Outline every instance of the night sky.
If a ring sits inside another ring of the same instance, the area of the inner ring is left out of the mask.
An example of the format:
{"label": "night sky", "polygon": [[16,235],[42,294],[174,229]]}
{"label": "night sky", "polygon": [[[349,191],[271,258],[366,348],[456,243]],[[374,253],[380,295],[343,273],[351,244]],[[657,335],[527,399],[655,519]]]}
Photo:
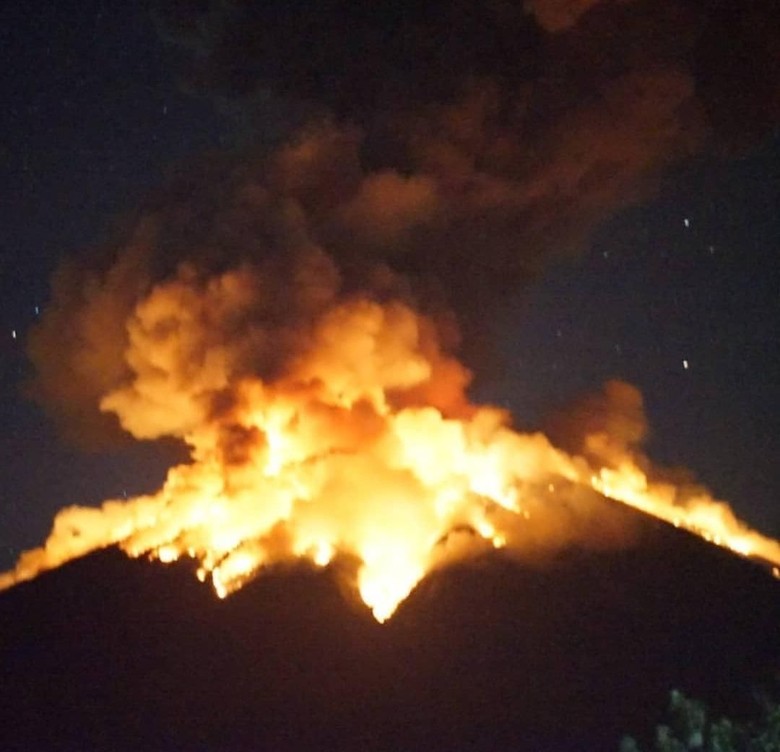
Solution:
{"label": "night sky", "polygon": [[[548,263],[539,281],[507,299],[499,328],[503,367],[476,385],[474,396],[511,406],[520,428],[537,426],[554,407],[616,376],[636,384],[644,394],[652,431],[648,453],[660,463],[690,467],[719,497],[730,501],[741,517],[768,534],[780,535],[780,362],[776,324],[780,319],[780,269],[776,261],[780,239],[780,134],[775,130],[728,159],[700,155],[666,171],[658,186],[635,206],[617,212],[590,234],[585,250],[573,258]],[[235,145],[243,136],[233,115],[210,99],[187,92],[175,76],[171,49],[163,45],[148,14],[133,4],[109,8],[98,2],[66,3],[8,4],[0,13],[3,99],[0,186],[0,412],[3,428],[0,449],[0,566],[10,565],[20,549],[41,543],[57,508],[157,488],[176,450],[143,445],[86,453],[62,442],[47,415],[21,393],[31,369],[25,354],[25,335],[47,303],[50,276],[63,257],[100,241],[124,213],[132,210],[176,165],[209,149]]]}

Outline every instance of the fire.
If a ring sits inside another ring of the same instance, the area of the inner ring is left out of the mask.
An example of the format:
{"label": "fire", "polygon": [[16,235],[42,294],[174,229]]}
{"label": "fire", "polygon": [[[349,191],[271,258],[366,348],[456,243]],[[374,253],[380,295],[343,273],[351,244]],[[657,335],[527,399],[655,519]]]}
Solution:
{"label": "fire", "polygon": [[399,298],[380,302],[366,295],[344,295],[325,280],[315,296],[289,303],[298,313],[280,328],[256,309],[266,281],[256,268],[244,267],[206,280],[184,267],[175,279],[152,289],[128,319],[127,381],[103,396],[102,410],[115,413],[125,429],[140,438],[177,435],[191,448],[191,462],[172,468],[160,491],[128,500],[108,500],[100,508],[68,507],[57,514],[51,534],[43,547],[24,553],[13,571],[0,576],[0,587],[7,587],[96,549],[116,544],[131,556],[149,556],[169,563],[185,557],[196,561],[199,580],[210,580],[217,595],[224,598],[273,563],[303,558],[322,568],[343,554],[358,561],[355,586],[378,621],[386,620],[423,577],[434,569],[480,551],[521,545],[523,526],[532,527],[555,495],[575,500],[584,489],[627,504],[746,556],[759,556],[780,566],[780,545],[741,525],[726,504],[648,478],[640,459],[613,446],[601,461],[561,451],[543,435],[513,431],[508,414],[498,408],[471,404],[466,397],[469,372],[441,347],[435,323]]}
{"label": "fire", "polygon": [[771,563],[780,561],[780,542],[766,537],[750,529],[736,518],[733,512],[726,503],[716,501],[703,492],[686,498],[673,485],[664,483],[650,484],[645,475],[637,468],[627,463],[618,469],[603,468],[590,479],[593,487],[605,496],[624,503],[678,527],[682,527],[717,545],[725,547],[743,556],[755,556]]}

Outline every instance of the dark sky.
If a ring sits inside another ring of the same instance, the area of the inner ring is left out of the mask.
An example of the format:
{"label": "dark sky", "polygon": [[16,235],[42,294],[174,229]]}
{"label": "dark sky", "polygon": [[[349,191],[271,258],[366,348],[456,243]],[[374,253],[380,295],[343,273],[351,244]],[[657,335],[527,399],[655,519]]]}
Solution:
{"label": "dark sky", "polygon": [[[521,427],[536,425],[551,408],[616,376],[632,382],[644,392],[652,430],[649,453],[659,462],[687,466],[752,524],[769,533],[780,535],[780,363],[777,328],[780,317],[780,269],[777,263],[780,230],[780,136],[776,131],[728,161],[702,155],[666,173],[654,196],[600,224],[577,259],[552,263],[524,296],[511,297],[499,329],[506,362],[500,374],[477,386],[478,397],[511,405]],[[24,351],[25,334],[47,302],[49,277],[62,257],[101,240],[121,213],[131,210],[179,161],[235,141],[235,123],[208,100],[183,93],[148,15],[133,4],[109,10],[99,2],[53,3],[7,6],[0,14],[3,98],[0,185],[0,412],[3,428],[0,449],[0,564],[9,565],[20,548],[40,543],[57,508],[157,487],[173,452],[147,446],[87,454],[62,444],[45,414],[20,394],[20,383],[29,370]]]}

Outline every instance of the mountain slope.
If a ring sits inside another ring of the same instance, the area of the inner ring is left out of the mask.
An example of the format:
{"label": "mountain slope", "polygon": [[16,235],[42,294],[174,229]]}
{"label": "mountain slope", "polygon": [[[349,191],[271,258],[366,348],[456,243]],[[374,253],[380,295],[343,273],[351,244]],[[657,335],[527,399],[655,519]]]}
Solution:
{"label": "mountain slope", "polygon": [[751,685],[769,679],[780,666],[780,585],[763,568],[629,510],[605,508],[603,514],[637,517],[638,541],[631,549],[595,552],[575,548],[535,565],[497,553],[428,577],[387,624],[378,625],[343,583],[344,562],[319,571],[301,565],[268,573],[222,602],[193,578],[187,564],[169,566],[128,559],[115,549],[99,552],[0,594],[0,749],[7,750],[462,750],[615,750],[621,734],[650,728],[674,686],[710,700],[718,710],[738,713]]}

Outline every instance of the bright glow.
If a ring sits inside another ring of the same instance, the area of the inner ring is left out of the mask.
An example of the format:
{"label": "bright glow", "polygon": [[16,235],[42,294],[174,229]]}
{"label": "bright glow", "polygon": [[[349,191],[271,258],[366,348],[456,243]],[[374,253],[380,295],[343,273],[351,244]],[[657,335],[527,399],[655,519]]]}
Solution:
{"label": "bright glow", "polygon": [[[96,549],[116,543],[131,556],[147,555],[168,563],[184,557],[195,560],[198,580],[211,582],[220,599],[229,595],[271,563],[303,558],[322,568],[343,554],[358,562],[355,587],[378,621],[385,621],[422,578],[434,569],[494,547],[518,551],[528,543],[563,546],[573,533],[562,530],[557,509],[575,508],[593,491],[683,528],[745,556],[758,556],[780,566],[780,545],[740,524],[728,506],[703,491],[652,480],[648,462],[630,442],[622,443],[608,432],[587,434],[581,454],[566,454],[542,435],[513,431],[506,410],[471,404],[466,395],[469,372],[441,348],[434,323],[401,302],[380,303],[362,298],[335,299],[312,314],[300,331],[285,332],[291,354],[273,377],[263,381],[244,365],[264,340],[255,329],[236,325],[259,284],[248,268],[202,283],[187,275],[153,289],[128,322],[130,344],[126,357],[133,379],[103,397],[102,409],[116,413],[126,430],[143,439],[174,434],[188,443],[193,461],[170,469],[165,485],[153,495],[106,501],[101,508],[68,507],[59,512],[45,546],[23,554],[13,571],[0,576],[1,589]],[[242,334],[235,342],[227,336],[237,328]]]}

